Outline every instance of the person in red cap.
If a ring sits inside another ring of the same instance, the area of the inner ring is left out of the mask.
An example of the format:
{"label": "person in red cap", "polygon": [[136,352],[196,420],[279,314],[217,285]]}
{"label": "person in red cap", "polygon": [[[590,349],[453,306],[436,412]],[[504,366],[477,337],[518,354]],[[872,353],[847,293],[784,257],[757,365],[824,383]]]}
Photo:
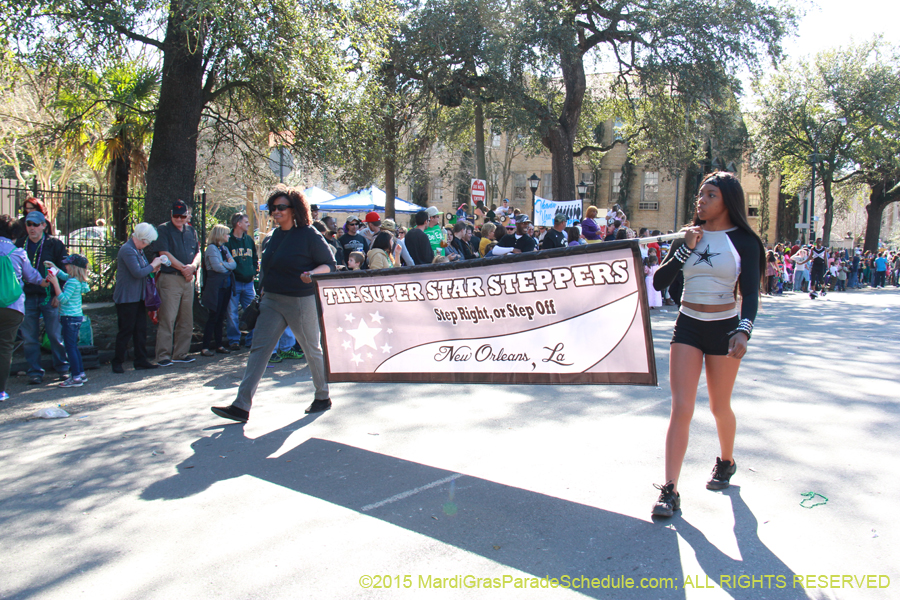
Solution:
{"label": "person in red cap", "polygon": [[360,232],[369,244],[367,245],[371,248],[375,238],[381,230],[381,219],[377,212],[372,211],[366,214],[363,222],[367,226],[360,231]]}

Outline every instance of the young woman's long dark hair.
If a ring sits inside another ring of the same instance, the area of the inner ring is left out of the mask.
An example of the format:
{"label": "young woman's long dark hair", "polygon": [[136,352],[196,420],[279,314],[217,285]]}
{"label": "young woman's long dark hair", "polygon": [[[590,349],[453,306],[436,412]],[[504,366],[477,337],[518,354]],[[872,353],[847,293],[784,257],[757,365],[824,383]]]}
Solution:
{"label": "young woman's long dark hair", "polygon": [[392,248],[393,235],[388,231],[380,231],[373,240],[372,247],[374,249],[381,249],[389,255],[391,254]]}
{"label": "young woman's long dark hair", "polygon": [[[706,176],[700,184],[700,188],[706,184],[711,184],[719,189],[730,218],[732,224],[750,234],[758,243],[760,255],[760,263],[761,278],[765,276],[766,254],[766,249],[759,235],[750,225],[746,217],[745,200],[744,194],[741,184],[733,174],[726,172],[715,172]],[[706,222],[699,218],[695,207],[693,225],[701,225]]]}

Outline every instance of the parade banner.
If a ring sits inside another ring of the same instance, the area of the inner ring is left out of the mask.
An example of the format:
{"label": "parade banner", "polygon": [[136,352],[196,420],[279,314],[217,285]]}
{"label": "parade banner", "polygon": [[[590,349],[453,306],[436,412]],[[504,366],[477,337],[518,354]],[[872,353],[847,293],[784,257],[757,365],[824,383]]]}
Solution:
{"label": "parade banner", "polygon": [[657,384],[657,379],[642,264],[636,239],[436,265],[316,275],[318,309],[329,381],[536,383],[543,384]]}
{"label": "parade banner", "polygon": [[567,226],[573,226],[576,221],[581,221],[583,204],[581,200],[576,200],[561,202],[557,202],[539,197],[535,197],[534,212],[534,225],[539,226],[553,227],[555,214],[562,213],[567,216]]}

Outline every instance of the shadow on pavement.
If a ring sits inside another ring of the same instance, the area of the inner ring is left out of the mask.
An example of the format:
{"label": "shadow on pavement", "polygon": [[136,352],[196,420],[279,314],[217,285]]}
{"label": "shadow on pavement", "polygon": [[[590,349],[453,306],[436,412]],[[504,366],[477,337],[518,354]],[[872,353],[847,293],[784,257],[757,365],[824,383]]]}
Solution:
{"label": "shadow on pavement", "polygon": [[678,514],[672,520],[672,524],[677,532],[693,549],[699,564],[711,583],[719,584],[735,600],[767,598],[779,598],[805,600],[809,597],[799,583],[794,588],[794,572],[760,540],[758,533],[758,521],[740,495],[740,487],[733,485],[722,493],[731,499],[734,518],[734,533],[741,559],[734,559],[725,554],[709,541],[704,534]]}
{"label": "shadow on pavement", "polygon": [[[782,572],[790,583],[794,574],[762,544],[756,534],[756,520],[737,494],[733,494],[736,529],[744,561],[730,561],[684,519],[655,523],[558,498],[321,439],[310,439],[277,458],[271,458],[291,433],[313,421],[315,417],[306,417],[254,440],[245,437],[242,425],[222,425],[212,437],[203,437],[192,444],[195,454],[178,465],[178,474],[150,485],[140,496],[145,500],[176,499],[198,494],[217,482],[247,474],[383,521],[470,552],[536,577],[598,578],[600,587],[576,590],[591,597],[654,598],[685,598],[684,581],[676,531],[666,525],[672,524],[692,544],[711,580],[718,581],[721,574]],[[669,580],[670,589],[640,588],[642,578],[655,578],[653,585],[661,585],[658,580]],[[775,589],[777,598],[806,598],[802,592]],[[618,589],[611,586],[631,577],[635,589]],[[744,590],[730,591],[735,598],[749,597]],[[606,589],[601,583],[609,575]]]}

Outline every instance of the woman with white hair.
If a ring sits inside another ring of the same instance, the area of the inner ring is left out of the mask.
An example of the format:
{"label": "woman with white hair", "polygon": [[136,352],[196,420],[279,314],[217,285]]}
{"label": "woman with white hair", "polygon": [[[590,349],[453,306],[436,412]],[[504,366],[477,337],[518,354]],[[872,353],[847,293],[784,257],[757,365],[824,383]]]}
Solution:
{"label": "woman with white hair", "polygon": [[142,250],[157,239],[157,230],[149,223],[140,223],[135,228],[131,237],[120,249],[117,256],[116,281],[113,296],[117,311],[118,323],[114,357],[111,364],[114,373],[123,373],[129,339],[133,340],[134,350],[134,366],[135,370],[159,368],[157,364],[150,363],[146,349],[147,317],[144,301],[145,281],[150,274],[158,271],[164,260],[161,256],[148,263]]}

